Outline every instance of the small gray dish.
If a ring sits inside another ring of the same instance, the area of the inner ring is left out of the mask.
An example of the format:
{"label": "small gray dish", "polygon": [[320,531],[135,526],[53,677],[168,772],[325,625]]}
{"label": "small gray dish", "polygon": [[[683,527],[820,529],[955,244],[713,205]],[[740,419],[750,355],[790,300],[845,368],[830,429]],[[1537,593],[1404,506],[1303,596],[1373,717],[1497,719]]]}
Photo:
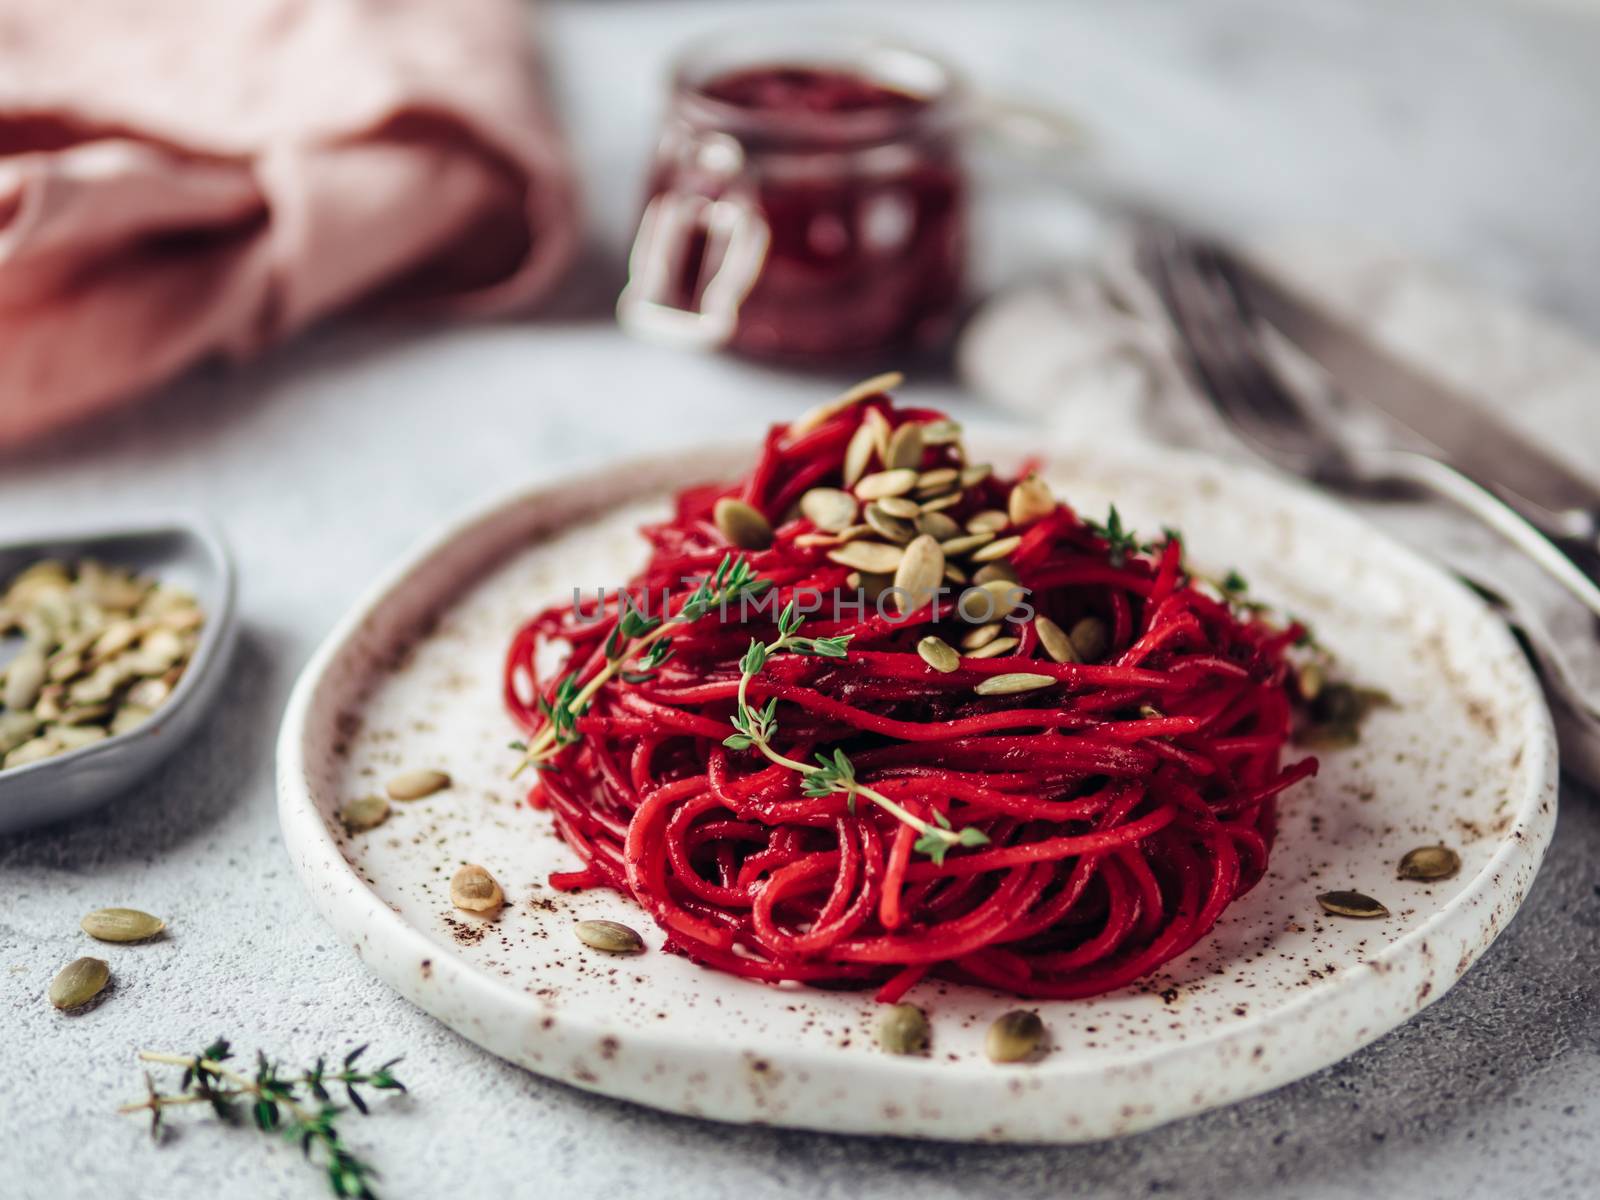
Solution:
{"label": "small gray dish", "polygon": [[[218,691],[235,636],[235,571],[222,538],[206,521],[184,516],[163,516],[113,527],[66,527],[13,539],[0,534],[0,581],[7,580],[38,559],[55,558],[69,561],[88,558],[122,566],[191,591],[206,617],[197,648],[171,696],[146,722],[129,732],[50,758],[0,771],[0,834],[72,818],[103,804],[130,787],[166,759],[202,723]],[[0,638],[0,665],[20,650],[21,639]]]}

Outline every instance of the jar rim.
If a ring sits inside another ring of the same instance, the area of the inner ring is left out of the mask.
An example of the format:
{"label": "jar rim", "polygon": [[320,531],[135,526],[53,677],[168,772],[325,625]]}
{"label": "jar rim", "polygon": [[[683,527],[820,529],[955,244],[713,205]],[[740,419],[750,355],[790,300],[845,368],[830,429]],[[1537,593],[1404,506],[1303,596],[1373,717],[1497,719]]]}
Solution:
{"label": "jar rim", "polygon": [[[675,54],[670,77],[675,108],[695,125],[787,144],[869,145],[951,122],[966,103],[968,91],[964,77],[944,58],[898,36],[855,26],[767,23],[721,28],[693,39]],[[916,97],[922,103],[913,107],[888,107],[832,112],[759,110],[709,95],[703,88],[710,80],[732,71],[764,67],[822,65],[850,71],[869,80]]]}

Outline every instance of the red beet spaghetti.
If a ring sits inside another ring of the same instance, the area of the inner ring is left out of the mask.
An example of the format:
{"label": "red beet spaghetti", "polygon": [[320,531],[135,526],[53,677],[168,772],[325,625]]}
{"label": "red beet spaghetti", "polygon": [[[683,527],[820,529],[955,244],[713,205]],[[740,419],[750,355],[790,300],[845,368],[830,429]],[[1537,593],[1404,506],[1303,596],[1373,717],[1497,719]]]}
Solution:
{"label": "red beet spaghetti", "polygon": [[505,698],[539,774],[529,800],[547,810],[583,866],[551,877],[558,889],[610,888],[638,902],[666,932],[668,948],[737,976],[877,989],[890,1002],[929,974],[1033,997],[1086,997],[1134,982],[1192,947],[1265,871],[1279,792],[1316,771],[1315,759],[1280,765],[1291,728],[1289,649],[1305,631],[1276,624],[1187,572],[1178,534],[1141,545],[1112,514],[1103,524],[1084,520],[1032,475],[1009,481],[967,461],[954,425],[937,412],[896,408],[876,381],[768,436],[752,472],[738,484],[685,490],[669,520],[644,528],[651,558],[624,590],[543,610],[517,633],[506,660]]}

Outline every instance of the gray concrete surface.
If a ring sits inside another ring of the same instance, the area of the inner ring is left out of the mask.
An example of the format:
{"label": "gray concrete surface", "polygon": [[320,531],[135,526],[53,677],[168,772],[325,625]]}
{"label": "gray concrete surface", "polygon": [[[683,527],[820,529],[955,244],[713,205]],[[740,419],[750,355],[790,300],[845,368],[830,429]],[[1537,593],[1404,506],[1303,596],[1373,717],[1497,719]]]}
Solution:
{"label": "gray concrete surface", "polygon": [[[1565,791],[1554,848],[1521,916],[1457,988],[1413,1022],[1339,1066],[1266,1097],[1121,1142],[1075,1149],[961,1147],[719,1127],[589,1096],[507,1067],[442,1028],[373,980],[309,908],[279,846],[272,794],[271,743],[290,682],[320,636],[381,567],[448,514],[531,475],[779,420],[831,385],[627,343],[605,320],[651,128],[665,49],[696,29],[750,15],[754,4],[561,4],[545,14],[548,46],[591,198],[596,252],[557,316],[461,330],[347,328],[324,331],[243,371],[204,373],[82,436],[0,463],[0,523],[180,503],[211,511],[228,533],[242,566],[243,640],[222,705],[203,733],[165,769],[99,815],[0,844],[0,1197],[317,1197],[324,1185],[288,1148],[191,1118],[160,1147],[113,1107],[140,1094],[137,1048],[192,1049],[220,1032],[294,1060],[370,1040],[380,1053],[403,1054],[412,1097],[382,1105],[350,1134],[383,1168],[385,1196],[738,1198],[1170,1195],[1183,1197],[1566,1196],[1593,1194],[1600,1176],[1600,813],[1593,796]],[[924,3],[849,6],[951,51],[993,89],[1072,105],[1098,130],[1106,174],[1231,229],[1277,224],[1342,227],[1410,247],[1600,336],[1600,238],[1594,230],[1600,163],[1590,143],[1600,98],[1600,20],[1567,7],[1333,3]],[[1087,227],[1049,184],[1015,179],[984,203],[985,277],[1004,278],[1082,242]],[[91,907],[130,903],[167,916],[172,936],[148,947],[110,948],[116,990],[90,1013],[63,1018],[42,1000],[53,971],[87,949],[75,923]],[[970,416],[994,416],[937,381],[924,394]]]}

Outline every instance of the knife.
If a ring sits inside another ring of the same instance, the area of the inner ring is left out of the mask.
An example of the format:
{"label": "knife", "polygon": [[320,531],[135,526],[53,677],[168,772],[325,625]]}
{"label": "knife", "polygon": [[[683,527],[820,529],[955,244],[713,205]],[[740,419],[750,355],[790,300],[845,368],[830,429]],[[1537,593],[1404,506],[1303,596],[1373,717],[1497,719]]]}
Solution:
{"label": "knife", "polygon": [[1401,361],[1353,326],[1238,253],[1229,257],[1230,275],[1247,307],[1322,368],[1337,386],[1368,403],[1428,443],[1439,458],[1475,482],[1494,491],[1550,537],[1590,557],[1600,551],[1600,487],[1492,413],[1482,402],[1454,391]]}

